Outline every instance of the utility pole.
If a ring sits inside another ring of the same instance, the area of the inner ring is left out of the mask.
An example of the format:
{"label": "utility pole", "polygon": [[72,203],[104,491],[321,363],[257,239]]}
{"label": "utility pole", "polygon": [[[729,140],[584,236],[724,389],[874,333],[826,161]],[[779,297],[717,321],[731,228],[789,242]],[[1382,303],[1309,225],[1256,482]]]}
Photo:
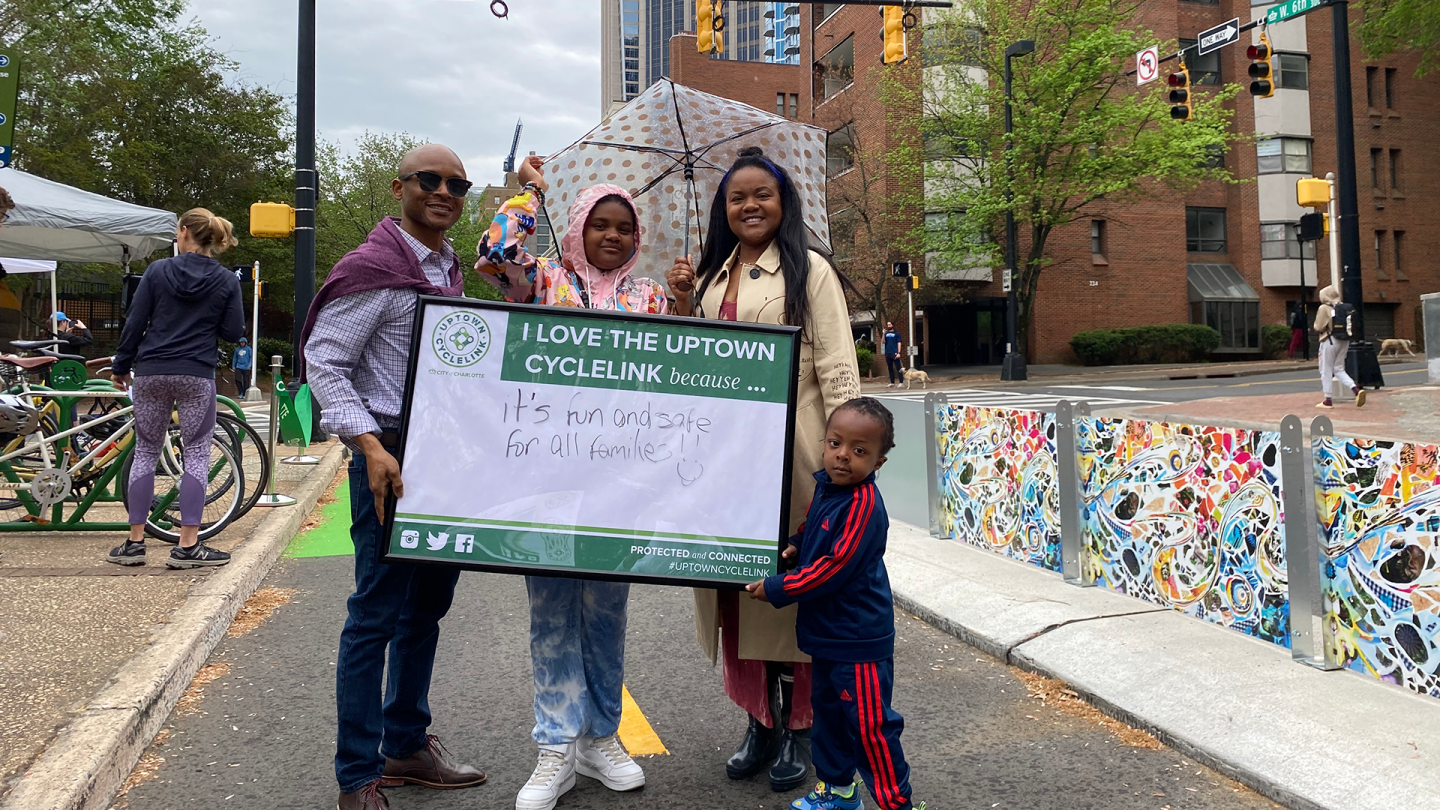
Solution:
{"label": "utility pole", "polygon": [[[315,267],[316,247],[315,230],[317,195],[317,177],[315,167],[315,86],[316,64],[316,0],[299,0],[296,120],[295,208],[296,212],[294,267],[294,362],[298,365],[301,354],[301,334],[315,291]],[[291,369],[298,376],[299,367]]]}
{"label": "utility pole", "polygon": [[1004,154],[1006,177],[1006,273],[1004,287],[1007,296],[1006,351],[1002,362],[1001,379],[1007,381],[1022,381],[1027,379],[1026,363],[1019,342],[1021,337],[1018,333],[1017,272],[1017,229],[1014,216],[1013,192],[1014,176],[1013,163],[1012,70],[1011,61],[1013,57],[1031,54],[1036,44],[1028,39],[1010,44],[1005,51],[1003,77],[1005,104],[1004,118],[1005,134]]}
{"label": "utility pole", "polygon": [[1342,299],[1354,307],[1354,325],[1346,361],[1346,369],[1360,387],[1383,387],[1383,379],[1374,347],[1365,337],[1358,214],[1356,157],[1354,137],[1348,22],[1348,0],[1332,0],[1333,51],[1334,55],[1338,194],[1339,222],[1332,222],[1332,228],[1339,229]]}

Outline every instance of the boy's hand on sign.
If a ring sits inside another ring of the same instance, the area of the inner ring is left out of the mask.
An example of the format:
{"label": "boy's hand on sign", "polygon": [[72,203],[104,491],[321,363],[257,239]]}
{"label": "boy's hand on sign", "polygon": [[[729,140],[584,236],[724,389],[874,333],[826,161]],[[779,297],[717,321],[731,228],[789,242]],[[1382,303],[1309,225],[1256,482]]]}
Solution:
{"label": "boy's hand on sign", "polygon": [[680,314],[690,315],[692,294],[696,277],[692,261],[689,256],[677,258],[671,268],[666,275],[667,284],[674,295]]}
{"label": "boy's hand on sign", "polygon": [[788,570],[793,567],[798,559],[799,551],[798,547],[790,543],[782,553],[781,558],[781,570]]}
{"label": "boy's hand on sign", "polygon": [[376,434],[366,434],[356,438],[366,459],[370,490],[374,497],[377,519],[383,524],[386,497],[393,488],[396,499],[403,498],[403,486],[398,463],[392,455],[382,447]]}
{"label": "boy's hand on sign", "polygon": [[768,603],[769,600],[764,587],[764,580],[762,579],[750,584],[745,587],[752,599]]}

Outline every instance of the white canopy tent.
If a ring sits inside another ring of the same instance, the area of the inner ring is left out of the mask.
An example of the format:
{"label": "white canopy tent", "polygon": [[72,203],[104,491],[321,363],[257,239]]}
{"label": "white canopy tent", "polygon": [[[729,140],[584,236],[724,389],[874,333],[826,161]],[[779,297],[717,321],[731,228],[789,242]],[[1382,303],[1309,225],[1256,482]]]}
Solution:
{"label": "white canopy tent", "polygon": [[[16,206],[0,226],[0,256],[14,257],[0,260],[8,272],[51,272],[51,331],[57,331],[54,316],[57,303],[54,268],[55,261],[120,264],[128,267],[129,262],[170,246],[174,239],[179,217],[172,213],[111,199],[9,168],[0,168],[0,188],[7,189]],[[19,261],[28,259],[48,263],[48,268],[23,270]]]}

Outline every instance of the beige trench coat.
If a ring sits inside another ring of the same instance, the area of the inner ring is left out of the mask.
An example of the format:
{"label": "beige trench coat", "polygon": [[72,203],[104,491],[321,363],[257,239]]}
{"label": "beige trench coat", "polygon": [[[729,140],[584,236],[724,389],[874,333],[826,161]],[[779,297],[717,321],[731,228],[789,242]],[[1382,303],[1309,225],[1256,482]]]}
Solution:
{"label": "beige trench coat", "polygon": [[[809,308],[798,373],[790,511],[787,522],[792,535],[803,521],[814,492],[814,473],[822,468],[824,429],[830,413],[841,403],[860,396],[860,380],[846,301],[838,275],[823,257],[811,251],[808,278]],[[779,610],[741,594],[739,616],[739,658],[775,661],[809,661],[809,657],[798,649],[795,632],[797,605]],[[760,277],[743,276],[737,294],[737,321],[778,325],[783,320],[785,287],[778,247],[773,242],[758,261]],[[710,589],[695,589],[698,643],[714,663],[719,649],[719,623],[717,591]],[[729,275],[724,270],[708,287],[695,315],[717,318]],[[735,252],[725,264],[726,268],[736,266]]]}

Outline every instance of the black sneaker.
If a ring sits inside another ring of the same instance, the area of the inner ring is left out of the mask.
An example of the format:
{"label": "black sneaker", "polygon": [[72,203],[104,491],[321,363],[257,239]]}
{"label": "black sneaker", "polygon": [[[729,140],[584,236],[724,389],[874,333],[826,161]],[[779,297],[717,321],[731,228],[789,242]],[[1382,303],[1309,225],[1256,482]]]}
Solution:
{"label": "black sneaker", "polygon": [[184,569],[200,567],[220,566],[230,562],[231,554],[207,547],[202,541],[189,548],[174,547],[166,564],[169,569]]}
{"label": "black sneaker", "polygon": [[112,563],[125,566],[131,566],[144,565],[146,561],[146,545],[144,541],[134,542],[127,540],[123,545],[111,549],[106,559]]}

